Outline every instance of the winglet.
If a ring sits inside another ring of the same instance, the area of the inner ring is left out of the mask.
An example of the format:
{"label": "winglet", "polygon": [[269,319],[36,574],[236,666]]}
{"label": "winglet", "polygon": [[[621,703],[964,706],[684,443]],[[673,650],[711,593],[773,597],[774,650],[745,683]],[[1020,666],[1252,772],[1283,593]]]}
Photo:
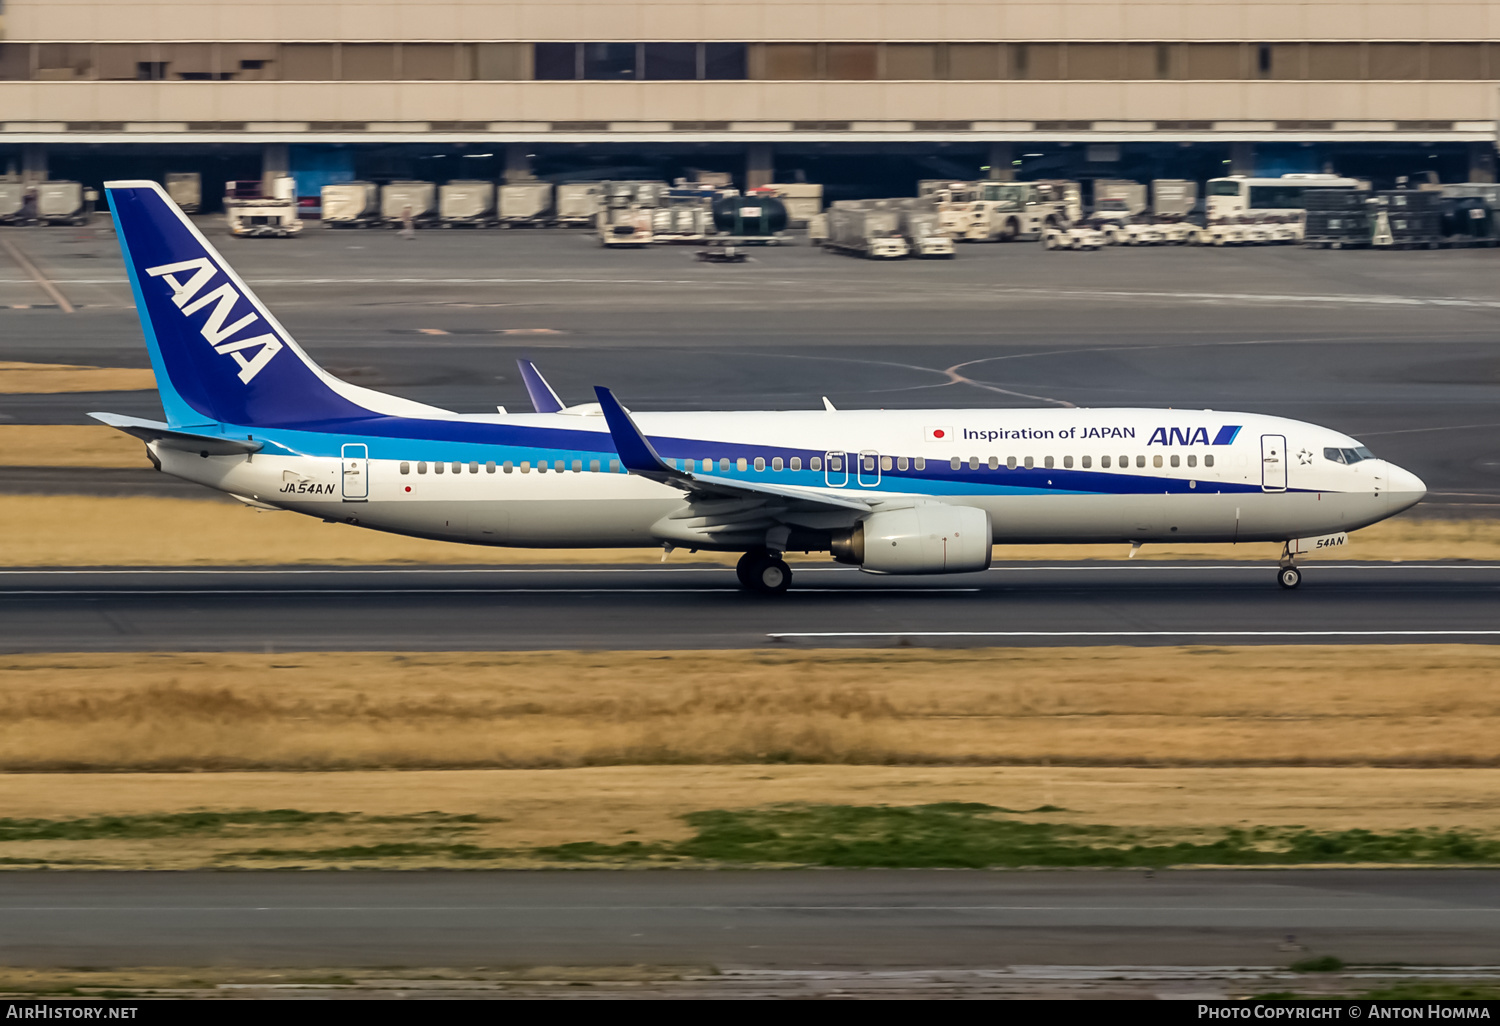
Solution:
{"label": "winglet", "polygon": [[555,392],[530,360],[518,359],[517,364],[532,404],[537,413],[557,413],[563,409],[563,404]]}
{"label": "winglet", "polygon": [[595,392],[616,449],[625,468],[632,473],[658,478],[685,476],[666,464],[608,388],[595,385]]}

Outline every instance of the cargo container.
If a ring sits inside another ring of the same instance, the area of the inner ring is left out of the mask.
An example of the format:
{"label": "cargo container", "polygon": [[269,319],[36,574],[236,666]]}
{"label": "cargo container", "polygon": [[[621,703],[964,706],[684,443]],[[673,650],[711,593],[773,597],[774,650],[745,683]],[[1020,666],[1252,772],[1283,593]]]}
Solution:
{"label": "cargo container", "polygon": [[380,221],[379,198],[379,186],[362,180],[324,185],[321,190],[322,221],[325,228],[370,227]]}
{"label": "cargo container", "polygon": [[164,185],[170,199],[185,213],[197,213],[201,207],[201,176],[198,172],[170,173],[164,175]]}
{"label": "cargo container", "polygon": [[298,215],[295,180],[289,176],[273,179],[269,195],[263,191],[263,183],[259,180],[232,181],[227,183],[224,204],[226,221],[230,234],[236,237],[292,237],[300,233],[305,225]]}
{"label": "cargo container", "polygon": [[1305,193],[1306,208],[1304,216],[1303,243],[1310,248],[1329,248],[1338,249],[1369,246],[1372,239],[1372,219],[1370,213],[1371,192],[1352,187],[1316,189]]}
{"label": "cargo container", "polygon": [[1120,201],[1120,206],[1112,208],[1121,210],[1129,217],[1134,217],[1144,213],[1147,207],[1147,190],[1145,185],[1134,181],[1122,180],[1098,179],[1094,181],[1093,198],[1095,211],[1100,209],[1105,201]]}
{"label": "cargo container", "polygon": [[551,223],[560,227],[585,227],[593,224],[596,215],[602,207],[602,185],[598,183],[567,183],[556,186],[556,210]]}
{"label": "cargo container", "polygon": [[[780,200],[786,208],[789,227],[807,227],[812,217],[822,212],[823,206],[823,185],[816,183],[784,183],[763,187]],[[763,190],[751,190],[757,192]]]}
{"label": "cargo container", "polygon": [[380,193],[380,211],[383,222],[390,227],[401,227],[405,217],[409,216],[413,223],[418,226],[430,224],[436,216],[436,184],[423,181],[401,180],[391,182],[383,186]]}
{"label": "cargo container", "polygon": [[92,216],[92,200],[97,194],[76,181],[44,181],[37,186],[37,218],[47,224],[85,225]]}
{"label": "cargo container", "polygon": [[1151,182],[1152,212],[1159,217],[1170,217],[1185,218],[1195,211],[1197,200],[1197,183],[1189,180],[1180,180],[1158,179]]}
{"label": "cargo container", "polygon": [[823,249],[838,251],[873,259],[899,259],[907,256],[910,249],[902,230],[901,210],[891,204],[882,204],[878,201],[841,201],[833,204],[827,211],[829,236],[823,243]]}
{"label": "cargo container", "polygon": [[551,182],[538,181],[500,185],[498,210],[501,226],[533,226],[547,224],[552,216],[554,188]]}
{"label": "cargo container", "polygon": [[1480,196],[1446,196],[1442,198],[1441,229],[1445,245],[1456,246],[1494,246],[1500,241],[1497,237],[1497,211]]}
{"label": "cargo container", "polygon": [[445,227],[460,225],[475,227],[485,227],[496,222],[496,192],[494,183],[483,180],[453,180],[441,186],[438,191],[438,214],[440,223]]}
{"label": "cargo container", "polygon": [[23,183],[18,181],[0,181],[0,224],[14,224],[21,220],[25,203],[25,198],[27,186]]}
{"label": "cargo container", "polygon": [[1371,209],[1373,215],[1372,230],[1372,246],[1391,248],[1437,248],[1442,240],[1442,195],[1438,191],[1408,190],[1383,190],[1374,193]]}

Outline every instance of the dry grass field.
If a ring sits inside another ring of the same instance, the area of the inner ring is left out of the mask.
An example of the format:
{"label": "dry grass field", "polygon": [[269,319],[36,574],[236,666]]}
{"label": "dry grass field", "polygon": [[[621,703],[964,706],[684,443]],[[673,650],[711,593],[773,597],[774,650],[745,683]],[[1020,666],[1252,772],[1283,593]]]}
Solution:
{"label": "dry grass field", "polygon": [[69,654],[0,656],[0,771],[325,770],[771,764],[1140,766],[1145,767],[1316,766],[1460,767],[1500,765],[1500,659],[1494,647],[1462,645],[823,651],[193,654]]}
{"label": "dry grass field", "polygon": [[0,361],[0,394],[31,394],[156,389],[154,375],[150,369],[121,368],[104,368],[84,365],[48,364],[8,361]]}
{"label": "dry grass field", "polygon": [[5,453],[0,463],[7,466],[90,468],[151,468],[141,440],[102,425],[24,425],[0,424],[0,445]]}
{"label": "dry grass field", "polygon": [[[657,563],[660,549],[525,549],[486,547],[406,538],[283,512],[260,512],[205,492],[203,501],[164,498],[12,495],[0,500],[0,566],[190,566],[304,564],[333,565],[390,564],[464,564]],[[1350,546],[1337,552],[1339,561],[1362,560],[1500,559],[1500,520],[1420,520],[1397,518],[1354,533]],[[1146,545],[1139,554],[1142,560],[1197,559],[1275,563],[1278,544],[1221,545]],[[1121,546],[996,546],[996,560],[1123,559],[1129,547]],[[732,555],[678,552],[669,561],[733,563]],[[139,441],[111,431],[123,448],[122,459],[144,462]],[[0,443],[6,442],[5,432],[31,429],[0,426]],[[58,465],[68,454],[58,451],[50,465]]]}

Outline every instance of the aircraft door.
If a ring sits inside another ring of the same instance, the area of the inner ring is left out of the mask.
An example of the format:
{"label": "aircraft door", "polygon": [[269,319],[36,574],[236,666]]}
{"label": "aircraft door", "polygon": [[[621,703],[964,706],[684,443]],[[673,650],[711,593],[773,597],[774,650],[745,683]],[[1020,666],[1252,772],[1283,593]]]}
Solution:
{"label": "aircraft door", "polygon": [[1287,487],[1287,460],[1285,435],[1262,435],[1262,487],[1264,492],[1284,492]]}
{"label": "aircraft door", "polygon": [[846,487],[849,481],[848,455],[843,452],[827,452],[824,457],[825,475],[825,484],[830,487]]}
{"label": "aircraft door", "polygon": [[869,488],[877,487],[880,483],[881,474],[879,453],[865,449],[857,455],[856,476],[859,486]]}
{"label": "aircraft door", "polygon": [[350,443],[342,446],[342,495],[345,501],[364,501],[368,499],[368,449],[365,443]]}

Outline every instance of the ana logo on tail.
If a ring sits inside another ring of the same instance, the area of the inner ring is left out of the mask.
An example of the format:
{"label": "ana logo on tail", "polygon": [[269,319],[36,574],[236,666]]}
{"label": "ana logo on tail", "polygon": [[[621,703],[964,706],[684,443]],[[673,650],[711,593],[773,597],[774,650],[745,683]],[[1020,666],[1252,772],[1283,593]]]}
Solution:
{"label": "ana logo on tail", "polygon": [[[186,317],[213,305],[200,332],[218,354],[231,356],[241,368],[237,377],[244,383],[250,382],[283,347],[282,342],[270,333],[235,340],[230,337],[260,319],[256,313],[249,313],[230,324],[226,324],[241,297],[228,282],[200,296],[199,295],[218,270],[206,256],[145,269],[152,278],[164,278],[173,290],[173,302]],[[184,281],[177,277],[188,273],[192,274]],[[248,357],[248,350],[258,350]]]}

